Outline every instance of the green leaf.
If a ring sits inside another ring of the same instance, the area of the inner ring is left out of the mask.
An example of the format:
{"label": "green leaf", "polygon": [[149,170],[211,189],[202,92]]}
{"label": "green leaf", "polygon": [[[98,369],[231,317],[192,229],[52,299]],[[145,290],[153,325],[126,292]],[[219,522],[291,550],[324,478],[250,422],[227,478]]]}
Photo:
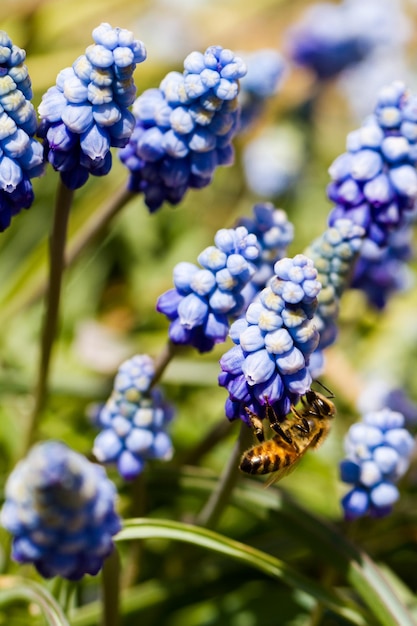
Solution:
{"label": "green leaf", "polygon": [[46,588],[34,581],[16,576],[0,576],[0,607],[5,607],[18,601],[23,600],[29,603],[35,602],[40,607],[44,614],[47,621],[50,626],[70,626],[60,606]]}
{"label": "green leaf", "polygon": [[242,562],[310,595],[329,609],[354,624],[365,626],[369,623],[358,609],[348,606],[348,602],[338,594],[327,590],[322,586],[304,576],[280,560],[266,553],[207,529],[180,522],[167,520],[139,519],[125,520],[123,529],[116,537],[116,541],[123,541],[156,538],[163,538],[193,544]]}
{"label": "green leaf", "polygon": [[[377,565],[366,553],[349,541],[339,529],[325,520],[318,517],[292,499],[280,488],[265,489],[254,481],[247,481],[235,489],[231,496],[231,504],[264,520],[266,516],[274,523],[274,513],[282,529],[292,535],[309,550],[318,555],[321,561],[325,561],[341,573],[368,607],[375,620],[382,626],[416,626],[416,622],[407,607],[402,601],[388,579]],[[176,476],[170,467],[170,475],[164,476],[163,485],[170,490],[171,495],[179,493],[174,488],[172,482],[176,482],[177,488],[182,491],[209,495],[215,487],[218,479],[197,468],[187,468]],[[161,486],[161,475],[157,483]]]}

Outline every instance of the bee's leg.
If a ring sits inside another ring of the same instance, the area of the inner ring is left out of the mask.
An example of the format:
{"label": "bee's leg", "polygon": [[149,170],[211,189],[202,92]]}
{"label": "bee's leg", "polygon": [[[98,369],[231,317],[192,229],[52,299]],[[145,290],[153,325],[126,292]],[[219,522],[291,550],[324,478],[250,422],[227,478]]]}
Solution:
{"label": "bee's leg", "polygon": [[269,403],[267,398],[265,398],[266,402],[266,416],[268,417],[271,427],[286,443],[291,444],[293,443],[292,439],[288,432],[285,432],[282,428],[277,415]]}
{"label": "bee's leg", "polygon": [[310,427],[308,422],[306,418],[302,417],[304,418],[301,418],[301,422],[294,425],[294,428],[296,428],[302,433],[306,435],[308,435],[310,432]]}
{"label": "bee's leg", "polygon": [[258,441],[262,443],[265,439],[263,424],[262,419],[258,417],[255,413],[251,411],[246,407],[245,409],[247,413],[252,427],[255,435]]}
{"label": "bee's leg", "polygon": [[293,426],[302,432],[306,434],[310,433],[310,426],[307,419],[293,406],[295,405],[291,405],[291,411],[293,414],[300,422]]}

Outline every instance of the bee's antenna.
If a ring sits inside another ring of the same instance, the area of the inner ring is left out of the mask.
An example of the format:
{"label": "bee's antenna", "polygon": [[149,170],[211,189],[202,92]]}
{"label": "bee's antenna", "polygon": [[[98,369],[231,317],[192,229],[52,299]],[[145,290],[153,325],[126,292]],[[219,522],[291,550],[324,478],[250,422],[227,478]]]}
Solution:
{"label": "bee's antenna", "polygon": [[327,397],[329,399],[335,398],[335,396],[333,392],[320,381],[320,380],[317,379],[313,382],[317,384],[329,394]]}

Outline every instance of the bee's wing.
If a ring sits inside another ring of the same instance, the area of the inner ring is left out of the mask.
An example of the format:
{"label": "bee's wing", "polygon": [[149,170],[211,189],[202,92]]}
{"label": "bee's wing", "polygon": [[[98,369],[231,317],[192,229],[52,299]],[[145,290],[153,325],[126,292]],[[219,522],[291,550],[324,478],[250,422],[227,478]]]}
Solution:
{"label": "bee's wing", "polygon": [[264,485],[264,489],[279,481],[283,478],[287,476],[295,470],[304,454],[304,451],[296,457],[292,463],[280,469],[275,472],[271,473],[268,479]]}

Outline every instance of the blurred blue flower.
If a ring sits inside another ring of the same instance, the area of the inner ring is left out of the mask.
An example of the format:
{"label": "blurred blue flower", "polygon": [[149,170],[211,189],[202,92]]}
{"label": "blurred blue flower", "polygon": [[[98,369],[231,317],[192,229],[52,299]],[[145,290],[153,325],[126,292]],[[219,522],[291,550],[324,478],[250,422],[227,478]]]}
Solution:
{"label": "blurred blue flower", "polygon": [[286,73],[287,65],[282,55],[276,50],[269,48],[265,48],[256,50],[250,53],[242,53],[242,57],[247,67],[247,72],[240,82],[240,92],[238,98],[241,109],[239,125],[239,131],[243,131],[257,119],[262,112],[267,100],[277,94],[282,84]]}
{"label": "blurred blue flower", "polygon": [[42,175],[44,168],[43,147],[34,137],[37,127],[36,112],[31,102],[32,95],[31,82],[25,62],[26,55],[25,51],[13,44],[6,32],[0,30],[0,231],[4,231],[10,224],[11,218],[23,209],[28,209],[34,201],[34,195],[30,179]]}
{"label": "blurred blue flower", "polygon": [[306,158],[305,141],[300,131],[294,125],[286,124],[267,126],[258,134],[246,144],[243,150],[243,164],[246,181],[249,188],[253,193],[269,199],[281,196],[294,186],[300,175]]}
{"label": "blurred blue flower", "polygon": [[365,59],[380,45],[386,42],[388,37],[394,38],[394,34],[389,31],[391,13],[387,9],[387,3],[380,0],[373,2],[369,1],[365,3],[360,0],[345,0],[338,4],[333,4],[329,2],[322,2],[316,3],[305,11],[300,20],[287,31],[286,37],[288,54],[294,62],[309,69],[320,80],[333,79],[346,69],[356,65]]}
{"label": "blurred blue flower", "polygon": [[[332,344],[336,338],[340,299],[344,291],[349,285],[352,273],[363,243],[365,233],[364,229],[348,219],[339,219],[320,236],[310,244],[304,253],[314,262],[322,288],[318,296],[318,305],[314,319],[320,335],[320,339],[317,349],[320,351]],[[316,378],[318,374],[317,370],[312,377]]]}
{"label": "blurred blue flower", "polygon": [[346,520],[350,520],[367,515],[375,517],[381,517],[390,513],[394,504],[399,499],[399,492],[396,484],[408,469],[411,455],[415,444],[414,439],[404,426],[404,417],[401,413],[386,409],[368,413],[364,416],[362,421],[351,426],[345,439],[346,458],[340,464],[341,480],[354,486],[342,499],[342,504]]}
{"label": "blurred blue flower", "polygon": [[194,264],[185,262],[177,264],[173,273],[175,287],[159,296],[156,309],[167,316],[170,321],[169,336],[172,343],[193,346],[200,352],[210,351],[214,345],[225,341],[229,330],[229,318],[238,315],[244,304],[242,290],[256,272],[255,264],[260,252],[258,241],[254,234],[250,234],[244,226],[239,226],[235,229],[220,229],[215,236],[215,246],[211,246],[202,251],[197,258],[201,268]]}
{"label": "blurred blue flower", "polygon": [[260,255],[254,261],[256,271],[241,292],[245,302],[244,309],[252,302],[258,293],[266,286],[269,279],[273,276],[275,263],[286,255],[288,246],[292,243],[294,234],[293,224],[289,221],[286,213],[269,202],[255,204],[253,208],[253,217],[249,218],[245,217],[238,220],[238,226],[244,226],[248,231],[256,236],[260,249]]}
{"label": "blurred blue flower", "polygon": [[135,120],[128,108],[134,100],[137,91],[132,78],[137,64],[145,60],[146,52],[142,42],[134,39],[133,33],[125,29],[113,28],[104,22],[92,32],[94,43],[87,48],[85,54],[79,57],[72,66],[63,70],[58,74],[56,86],[50,88],[44,95],[38,109],[41,120],[38,136],[43,139],[48,160],[55,170],[59,171],[63,182],[69,189],[76,189],[85,184],[89,175],[102,176],[108,173],[112,164],[111,147],[125,147],[134,128]]}
{"label": "blurred blue flower", "polygon": [[131,191],[144,194],[146,204],[150,211],[156,211],[165,201],[174,205],[179,203],[188,189],[206,187],[211,181],[216,167],[233,163],[234,153],[231,141],[238,128],[239,109],[238,105],[239,79],[245,75],[246,68],[242,60],[230,50],[217,46],[211,46],[203,53],[194,51],[185,58],[183,73],[170,71],[158,87],[143,92],[134,103],[133,110],[136,120],[136,127],[128,144],[120,152],[120,158],[130,172],[129,187]]}
{"label": "blurred blue flower", "polygon": [[387,244],[388,235],[404,225],[413,211],[417,195],[417,113],[417,97],[411,95],[402,83],[395,82],[380,91],[373,115],[368,118],[361,128],[349,134],[347,140],[347,151],[335,160],[329,170],[333,182],[328,186],[328,197],[337,204],[330,213],[329,224],[331,225],[339,218],[346,217],[365,228],[367,237],[381,247]]}
{"label": "blurred blue flower", "polygon": [[13,536],[12,558],[20,563],[32,563],[44,578],[59,576],[76,581],[86,574],[96,575],[103,566],[103,562],[113,549],[112,536],[121,529],[121,521],[115,510],[116,488],[107,477],[103,468],[70,449],[65,444],[48,440],[33,447],[26,458],[18,463],[5,484],[5,501],[1,513],[1,523]]}
{"label": "blurred blue flower", "polygon": [[265,412],[265,403],[269,403],[277,415],[283,419],[288,414],[291,404],[295,404],[310,388],[312,379],[308,369],[309,357],[318,345],[319,337],[313,318],[321,286],[317,278],[317,272],[311,260],[300,254],[292,258],[282,258],[274,266],[275,274],[256,300],[249,305],[245,315],[233,323],[230,329],[230,337],[236,345],[223,355],[220,361],[222,372],[219,377],[219,384],[228,390],[229,396],[226,402],[226,415],[230,420],[239,418],[249,424],[248,410],[262,417]]}
{"label": "blurred blue flower", "polygon": [[360,413],[374,412],[387,407],[393,411],[400,412],[404,417],[407,428],[414,428],[417,423],[417,404],[413,401],[405,390],[397,383],[393,382],[393,377],[390,373],[389,378],[378,377],[366,383],[357,401],[357,407]]}
{"label": "blurred blue flower", "polygon": [[173,414],[172,408],[165,403],[159,390],[150,388],[155,372],[154,362],[149,355],[137,355],[121,364],[116,376],[112,393],[106,403],[100,408],[95,421],[101,429],[94,442],[93,452],[98,461],[105,464],[116,464],[120,475],[126,480],[131,480],[143,471],[146,461],[153,459],[169,460],[173,452],[171,440],[166,431]]}

